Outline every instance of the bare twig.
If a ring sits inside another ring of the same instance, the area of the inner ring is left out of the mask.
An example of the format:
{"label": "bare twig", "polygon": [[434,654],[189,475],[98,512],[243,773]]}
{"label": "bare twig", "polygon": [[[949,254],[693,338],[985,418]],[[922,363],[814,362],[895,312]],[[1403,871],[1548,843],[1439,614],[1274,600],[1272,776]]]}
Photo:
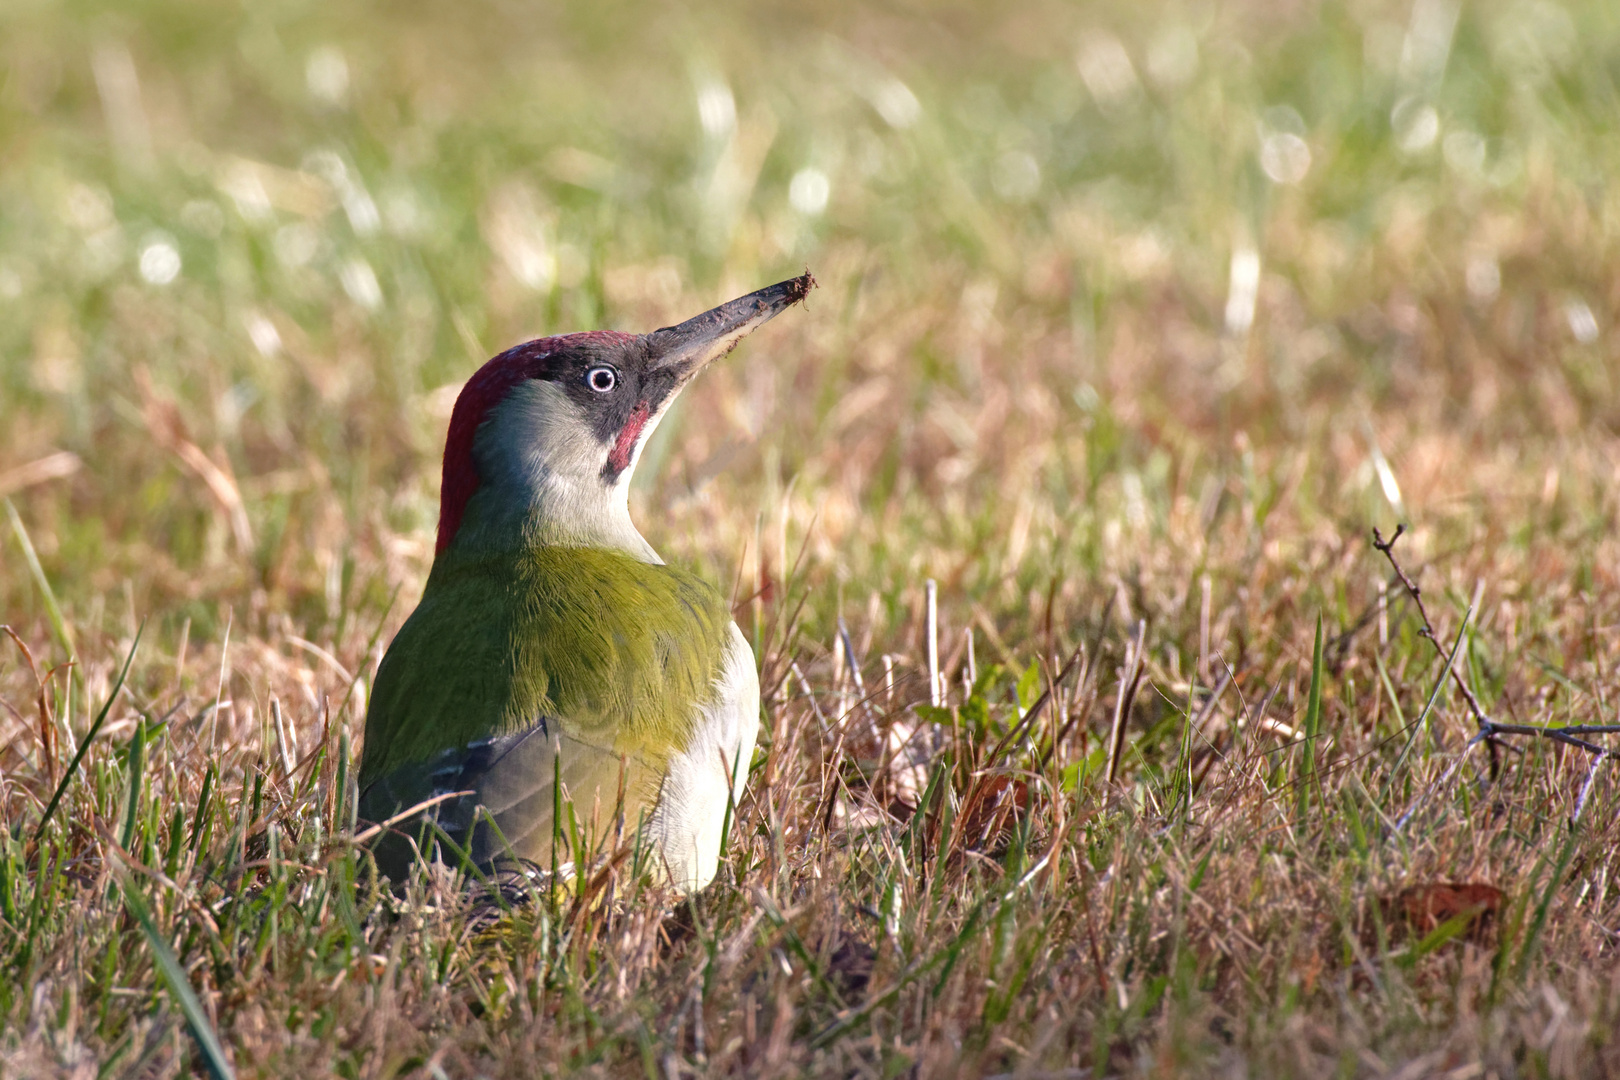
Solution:
{"label": "bare twig", "polygon": [[[1423,623],[1420,635],[1428,639],[1442,658],[1446,659],[1446,650],[1438,638],[1423,601],[1421,589],[1408,575],[1395,557],[1392,548],[1403,532],[1404,524],[1398,526],[1387,542],[1375,526],[1373,547],[1385,555],[1406,590],[1413,599]],[[1483,728],[1493,723],[1483,710],[1477,698],[1453,662],[1448,666],[1450,675],[1467,703],[1478,725]]]}
{"label": "bare twig", "polygon": [[[1397,831],[1403,828],[1432,795],[1449,781],[1475,746],[1484,741],[1492,752],[1493,764],[1491,775],[1495,776],[1495,751],[1499,745],[1518,750],[1502,741],[1502,736],[1523,736],[1541,738],[1577,748],[1594,756],[1571,817],[1571,824],[1578,823],[1602,762],[1606,760],[1620,760],[1620,750],[1583,739],[1579,735],[1620,733],[1620,725],[1573,725],[1561,727],[1503,723],[1492,720],[1482,707],[1456,664],[1462,638],[1449,654],[1439,639],[1423,601],[1421,589],[1403,568],[1393,552],[1394,545],[1406,529],[1399,524],[1387,541],[1377,528],[1373,528],[1373,547],[1386,557],[1402,585],[1413,600],[1423,624],[1419,633],[1435,647],[1476,722],[1477,732],[1439,779],[1421,794],[1395,824]],[[1473,615],[1478,599],[1470,606],[1469,617]]]}

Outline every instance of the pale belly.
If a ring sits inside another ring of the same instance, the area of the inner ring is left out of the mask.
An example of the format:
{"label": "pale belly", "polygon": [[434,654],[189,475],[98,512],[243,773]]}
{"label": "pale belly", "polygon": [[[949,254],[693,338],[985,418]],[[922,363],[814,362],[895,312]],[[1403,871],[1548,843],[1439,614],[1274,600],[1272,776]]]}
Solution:
{"label": "pale belly", "polygon": [[689,892],[703,888],[714,878],[728,811],[733,814],[742,797],[758,735],[760,694],[754,656],[737,626],[731,624],[725,661],[713,703],[701,708],[691,745],[671,758],[649,831],[652,840],[661,852],[670,884]]}

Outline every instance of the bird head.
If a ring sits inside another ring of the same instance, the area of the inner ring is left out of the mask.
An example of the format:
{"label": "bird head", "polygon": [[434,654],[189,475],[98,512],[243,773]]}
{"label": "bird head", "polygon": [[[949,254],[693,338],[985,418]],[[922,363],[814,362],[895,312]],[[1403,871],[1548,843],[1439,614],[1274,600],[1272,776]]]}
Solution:
{"label": "bird head", "polygon": [[677,395],[701,370],[736,346],[749,333],[807,295],[815,283],[809,273],[730,301],[680,324],[642,335],[601,331],[542,338],[515,347],[489,360],[463,387],[452,413],[445,449],[436,552],[457,548],[505,548],[535,542],[618,547],[655,562],[657,558],[628,520],[628,486],[641,450]]}

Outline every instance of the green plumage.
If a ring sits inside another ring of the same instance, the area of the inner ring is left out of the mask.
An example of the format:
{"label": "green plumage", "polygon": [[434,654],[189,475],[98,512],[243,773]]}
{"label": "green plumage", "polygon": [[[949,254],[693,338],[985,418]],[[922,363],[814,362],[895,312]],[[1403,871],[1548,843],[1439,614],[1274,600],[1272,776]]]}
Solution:
{"label": "green plumage", "polygon": [[[483,803],[514,806],[512,830],[497,812],[503,832],[519,831],[534,842],[512,841],[518,855],[545,860],[550,854],[552,763],[560,747],[562,779],[584,818],[595,804],[610,813],[623,776],[627,822],[651,810],[671,752],[688,740],[699,706],[712,696],[729,624],[727,607],[715,588],[688,572],[605,549],[541,546],[515,553],[465,554],[449,549],[435,563],[420,604],[401,629],[380,667],[369,706],[360,776],[362,817],[378,822],[418,803],[450,781],[480,791]],[[528,732],[544,722],[544,737],[524,741],[522,762],[512,754],[487,793],[477,754],[461,752],[479,741]],[[469,805],[443,822],[464,829],[471,821]]]}

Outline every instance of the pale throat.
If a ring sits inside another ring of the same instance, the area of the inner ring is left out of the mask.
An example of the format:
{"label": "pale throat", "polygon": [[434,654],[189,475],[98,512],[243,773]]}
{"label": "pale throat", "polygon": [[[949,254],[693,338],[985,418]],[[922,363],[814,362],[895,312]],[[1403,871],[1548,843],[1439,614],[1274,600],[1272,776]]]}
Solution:
{"label": "pale throat", "polygon": [[455,547],[487,550],[555,546],[587,547],[620,551],[651,564],[663,561],[636,528],[627,507],[630,484],[641,449],[662,416],[662,409],[641,421],[624,466],[610,482],[602,474],[611,454],[622,455],[626,449],[616,437],[603,442],[581,410],[557,384],[534,379],[518,386],[493,410],[476,437],[473,450],[481,481],[469,502]]}

